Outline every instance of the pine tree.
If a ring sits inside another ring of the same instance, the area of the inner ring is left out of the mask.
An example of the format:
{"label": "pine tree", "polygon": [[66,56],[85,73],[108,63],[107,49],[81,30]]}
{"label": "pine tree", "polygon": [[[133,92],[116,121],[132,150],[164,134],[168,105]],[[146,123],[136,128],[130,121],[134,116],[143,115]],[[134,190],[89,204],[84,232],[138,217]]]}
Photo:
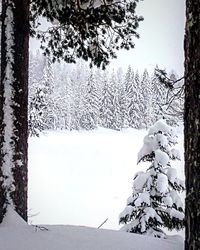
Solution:
{"label": "pine tree", "polygon": [[117,71],[116,77],[117,79],[117,90],[119,106],[119,110],[121,123],[121,128],[128,128],[129,126],[128,116],[127,105],[127,95],[126,90],[125,77],[121,68],[120,67]]}
{"label": "pine tree", "polygon": [[133,83],[134,77],[134,72],[132,70],[130,64],[128,67],[127,73],[125,75],[125,84],[124,82],[125,87],[125,91],[126,97],[125,102],[126,100],[126,105],[127,117],[128,127],[134,127],[134,120],[133,116],[134,108],[134,98],[135,100],[134,91]]}
{"label": "pine tree", "polygon": [[122,82],[119,86],[118,90],[119,98],[119,103],[121,118],[121,125],[122,123],[121,127],[124,128],[128,128],[129,126],[128,118],[127,105],[127,98],[125,88],[125,86]]}
{"label": "pine tree", "polygon": [[125,82],[124,80],[125,90],[125,97],[124,102],[125,100],[125,105],[126,109],[125,116],[127,120],[128,127],[137,128],[139,128],[139,119],[138,100],[139,85],[136,86],[135,77],[134,73],[130,65],[129,66],[127,72],[125,76]]}
{"label": "pine tree", "polygon": [[120,106],[120,98],[119,93],[120,95],[119,87],[119,83],[115,71],[113,70],[110,77],[109,82],[111,93],[112,94],[111,97],[110,95],[113,106],[113,120],[112,129],[119,130],[122,128],[122,116]]}
{"label": "pine tree", "polygon": [[142,121],[143,127],[147,128],[152,125],[152,116],[153,112],[152,105],[152,97],[153,99],[152,91],[152,87],[151,83],[147,69],[145,69],[143,73],[142,78],[140,84],[140,93],[142,97],[142,103],[140,104],[142,107],[141,113],[142,115]]}
{"label": "pine tree", "polygon": [[183,204],[179,195],[179,192],[184,190],[184,182],[179,179],[175,168],[173,168],[171,161],[176,160],[180,160],[179,151],[173,147],[176,143],[176,137],[171,127],[166,124],[164,120],[158,120],[149,130],[148,134],[144,139],[144,144],[138,155],[138,163],[146,161],[151,163],[146,172],[139,172],[135,175],[133,183],[133,191],[132,196],[127,199],[127,206],[120,215],[120,223],[125,224],[122,229],[128,232],[151,235],[157,237],[164,237],[165,235],[162,229],[163,227],[172,230],[174,229],[179,230],[183,228],[184,224],[184,219]]}
{"label": "pine tree", "polygon": [[113,85],[114,89],[114,104],[115,120],[115,129],[117,130],[121,130],[123,127],[124,123],[124,119],[121,106],[122,102],[121,104],[121,91],[119,83],[115,83],[117,84]]}
{"label": "pine tree", "polygon": [[84,104],[84,109],[80,120],[80,124],[81,128],[88,130],[97,128],[99,116],[100,102],[100,97],[98,91],[98,89],[95,82],[94,75],[92,71],[90,71],[86,85],[84,101],[83,106]]}
{"label": "pine tree", "polygon": [[166,92],[165,99],[165,104],[163,107],[163,111],[165,119],[167,120],[169,124],[174,125],[172,126],[178,125],[179,122],[183,121],[183,117],[184,99],[184,85],[183,81],[178,81],[177,82],[178,78],[177,74],[173,71],[169,74],[169,80],[174,83],[172,89],[165,89],[165,94]]}
{"label": "pine tree", "polygon": [[185,77],[183,77],[179,79],[178,78],[177,74],[173,71],[172,70],[168,77],[168,75],[166,71],[160,69],[156,66],[152,80],[153,86],[153,107],[154,119],[158,119],[162,117],[164,117],[169,124],[175,126],[173,125],[178,125],[179,122],[182,121],[183,116],[184,96],[184,84],[182,80]]}
{"label": "pine tree", "polygon": [[35,83],[34,89],[34,93],[32,93],[29,99],[29,135],[31,136],[35,136],[33,135],[39,136],[39,132],[45,130],[54,128],[54,123],[56,114],[55,114],[53,98],[52,97],[54,82],[54,76],[52,66],[50,61],[49,58],[46,58],[42,77],[39,82]]}
{"label": "pine tree", "polygon": [[104,81],[104,85],[102,93],[102,98],[101,102],[100,113],[101,125],[106,128],[115,129],[116,129],[115,122],[115,111],[114,100],[113,85],[111,85],[109,84],[107,79],[105,77]]}
{"label": "pine tree", "polygon": [[137,70],[135,74],[134,81],[134,85],[136,90],[135,103],[135,117],[136,115],[135,124],[135,128],[143,128],[144,126],[144,115],[143,117],[144,111],[144,103],[143,90],[141,86],[141,82],[140,77],[138,70]]}
{"label": "pine tree", "polygon": [[87,67],[86,64],[84,64],[82,60],[80,60],[72,71],[72,73],[70,76],[70,89],[72,97],[71,100],[71,120],[70,129],[73,130],[73,129],[78,130],[82,128],[84,128],[85,124],[87,124],[87,118],[89,117],[84,117],[85,112],[86,114],[85,107],[85,99],[87,91],[86,89],[88,77],[89,77],[89,72]]}
{"label": "pine tree", "polygon": [[167,91],[164,85],[160,83],[156,76],[158,68],[158,66],[155,67],[154,72],[151,80],[152,84],[152,95],[153,95],[152,99],[153,117],[153,122],[155,122],[158,120],[163,118],[164,114],[164,112],[163,111],[166,98],[166,93]]}

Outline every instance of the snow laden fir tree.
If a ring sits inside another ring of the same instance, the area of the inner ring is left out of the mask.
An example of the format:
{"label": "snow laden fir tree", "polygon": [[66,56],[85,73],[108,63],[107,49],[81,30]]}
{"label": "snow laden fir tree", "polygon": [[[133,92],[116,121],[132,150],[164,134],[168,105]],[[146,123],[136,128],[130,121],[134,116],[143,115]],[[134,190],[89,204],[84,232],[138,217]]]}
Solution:
{"label": "snow laden fir tree", "polygon": [[162,229],[163,228],[170,230],[174,229],[179,230],[183,228],[184,224],[184,219],[183,204],[178,193],[184,190],[184,182],[178,178],[176,169],[172,167],[171,161],[180,160],[179,151],[173,147],[177,142],[177,137],[173,131],[172,127],[167,125],[164,120],[158,120],[149,130],[148,135],[145,136],[143,146],[138,155],[138,163],[143,162],[150,162],[150,165],[146,172],[139,172],[135,175],[133,185],[133,191],[132,196],[128,198],[126,207],[120,215],[120,223],[125,224],[121,229],[125,231],[134,233],[150,235],[157,237],[163,237],[166,235]]}

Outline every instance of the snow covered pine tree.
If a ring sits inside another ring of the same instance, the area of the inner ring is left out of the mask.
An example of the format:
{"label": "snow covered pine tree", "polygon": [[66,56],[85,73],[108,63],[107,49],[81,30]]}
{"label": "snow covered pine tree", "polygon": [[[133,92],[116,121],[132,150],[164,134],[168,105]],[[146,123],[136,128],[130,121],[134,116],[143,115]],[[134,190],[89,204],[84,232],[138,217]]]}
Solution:
{"label": "snow covered pine tree", "polygon": [[161,228],[166,227],[169,231],[174,229],[179,230],[184,227],[184,219],[183,204],[178,193],[179,192],[184,190],[184,182],[178,178],[176,169],[171,166],[171,161],[176,159],[180,160],[179,151],[173,147],[177,143],[176,138],[177,137],[174,133],[172,128],[166,124],[164,120],[158,120],[149,130],[148,135],[145,136],[143,146],[138,155],[138,162],[145,161],[152,162],[146,172],[139,172],[135,175],[133,185],[133,191],[132,196],[127,199],[127,206],[120,215],[120,223],[126,224],[122,228],[122,230],[129,232],[149,235],[157,237],[165,237],[165,233]]}

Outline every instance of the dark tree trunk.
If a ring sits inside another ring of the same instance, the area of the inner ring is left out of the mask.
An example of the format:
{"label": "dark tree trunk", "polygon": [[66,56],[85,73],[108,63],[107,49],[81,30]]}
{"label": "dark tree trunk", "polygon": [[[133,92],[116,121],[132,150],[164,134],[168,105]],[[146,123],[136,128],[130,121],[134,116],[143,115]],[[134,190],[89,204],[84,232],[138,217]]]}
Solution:
{"label": "dark tree trunk", "polygon": [[184,122],[185,128],[184,132],[185,138],[185,163],[186,185],[186,231],[185,250],[200,250],[200,0],[186,0],[186,22],[185,45],[185,105]]}
{"label": "dark tree trunk", "polygon": [[1,73],[0,96],[0,178],[0,205],[0,222],[1,222],[6,211],[8,205],[12,206],[26,221],[27,219],[27,160],[28,138],[27,110],[28,104],[28,57],[29,35],[29,0],[2,0],[2,26],[1,49]]}

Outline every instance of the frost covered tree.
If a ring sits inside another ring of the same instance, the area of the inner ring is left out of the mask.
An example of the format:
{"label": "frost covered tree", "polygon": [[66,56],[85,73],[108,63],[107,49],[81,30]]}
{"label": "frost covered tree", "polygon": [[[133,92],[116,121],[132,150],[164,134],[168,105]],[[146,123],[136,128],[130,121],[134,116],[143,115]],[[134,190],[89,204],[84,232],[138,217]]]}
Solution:
{"label": "frost covered tree", "polygon": [[[30,27],[31,23],[31,34],[41,38],[46,43],[42,45],[47,55],[51,54],[52,60],[63,59],[68,62],[75,62],[75,57],[82,58],[86,60],[90,59],[91,63],[104,68],[108,63],[111,58],[116,57],[116,50],[122,48],[129,49],[134,47],[133,37],[138,37],[136,30],[142,18],[137,16],[135,12],[138,0],[130,0],[125,2],[105,1],[69,1],[61,0],[57,1],[51,0],[39,0],[31,2],[31,13],[30,12],[30,0],[2,0],[1,47],[1,72],[0,103],[0,193],[0,222],[1,222],[9,204],[27,221],[27,174],[28,124],[27,120],[28,98],[28,50]],[[36,31],[32,28],[37,26],[40,15],[46,18],[53,25],[45,32]]]}
{"label": "frost covered tree", "polygon": [[153,116],[152,101],[153,96],[152,93],[152,86],[147,69],[145,69],[142,76],[140,84],[140,91],[142,99],[142,102],[140,102],[141,110],[141,115],[143,126],[141,127],[145,127],[148,128],[151,124],[152,126],[152,114]]}
{"label": "frost covered tree", "polygon": [[110,76],[109,83],[111,94],[111,96],[110,96],[113,108],[113,119],[112,126],[111,128],[116,130],[120,130],[122,128],[122,124],[123,120],[122,119],[122,115],[120,107],[120,95],[119,97],[120,91],[120,84],[118,81],[117,76],[114,70],[113,70]]}
{"label": "frost covered tree", "polygon": [[156,67],[154,71],[153,80],[152,78],[153,86],[153,92],[154,94],[153,101],[154,119],[157,119],[163,117],[167,120],[170,125],[176,125],[181,121],[182,121],[183,116],[184,98],[184,89],[183,80],[182,82],[183,77],[178,79],[178,78],[177,74],[173,71],[168,76],[167,72]]}
{"label": "frost covered tree", "polygon": [[49,129],[53,129],[56,117],[54,106],[53,96],[52,96],[54,85],[54,76],[53,72],[52,65],[48,57],[46,57],[45,60],[45,65],[44,65],[42,77],[33,85],[36,85],[32,89],[33,93],[29,92],[29,109],[28,116],[29,130],[29,134],[30,136],[34,136],[34,135],[38,136],[40,131],[46,130]]}
{"label": "frost covered tree", "polygon": [[163,118],[163,107],[165,103],[167,91],[165,86],[162,84],[160,82],[156,76],[158,68],[158,66],[156,66],[154,70],[154,72],[152,78],[152,93],[153,95],[152,100],[153,118],[153,122],[155,122],[158,120]]}
{"label": "frost covered tree", "polygon": [[176,136],[171,127],[166,124],[164,120],[160,120],[150,127],[148,134],[144,139],[144,143],[142,148],[138,154],[138,163],[148,161],[150,165],[146,172],[139,172],[135,175],[133,183],[133,191],[132,196],[129,197],[127,201],[127,206],[120,215],[120,223],[125,224],[122,229],[128,232],[150,235],[157,237],[164,237],[166,233],[161,229],[166,227],[169,231],[174,229],[179,230],[183,228],[184,224],[184,217],[183,204],[178,193],[184,190],[184,182],[178,178],[177,172],[172,163],[175,160],[180,160],[179,151],[173,147],[177,143]]}
{"label": "frost covered tree", "polygon": [[135,114],[135,109],[136,95],[135,91],[136,91],[134,87],[134,73],[129,64],[125,77],[125,83],[124,81],[125,86],[125,90],[126,104],[127,116],[128,126],[131,127],[135,127],[134,125],[135,121],[134,112]]}
{"label": "frost covered tree", "polygon": [[95,82],[94,75],[92,71],[90,71],[90,73],[88,77],[85,89],[84,105],[84,109],[81,116],[80,121],[80,126],[84,129],[88,130],[97,128],[99,116],[100,102],[100,97],[98,93],[98,89]]}
{"label": "frost covered tree", "polygon": [[114,97],[112,89],[113,86],[109,85],[108,80],[107,82],[105,78],[104,88],[103,86],[103,88],[101,104],[100,111],[101,125],[106,128],[115,129],[114,120],[115,122],[114,104]]}

